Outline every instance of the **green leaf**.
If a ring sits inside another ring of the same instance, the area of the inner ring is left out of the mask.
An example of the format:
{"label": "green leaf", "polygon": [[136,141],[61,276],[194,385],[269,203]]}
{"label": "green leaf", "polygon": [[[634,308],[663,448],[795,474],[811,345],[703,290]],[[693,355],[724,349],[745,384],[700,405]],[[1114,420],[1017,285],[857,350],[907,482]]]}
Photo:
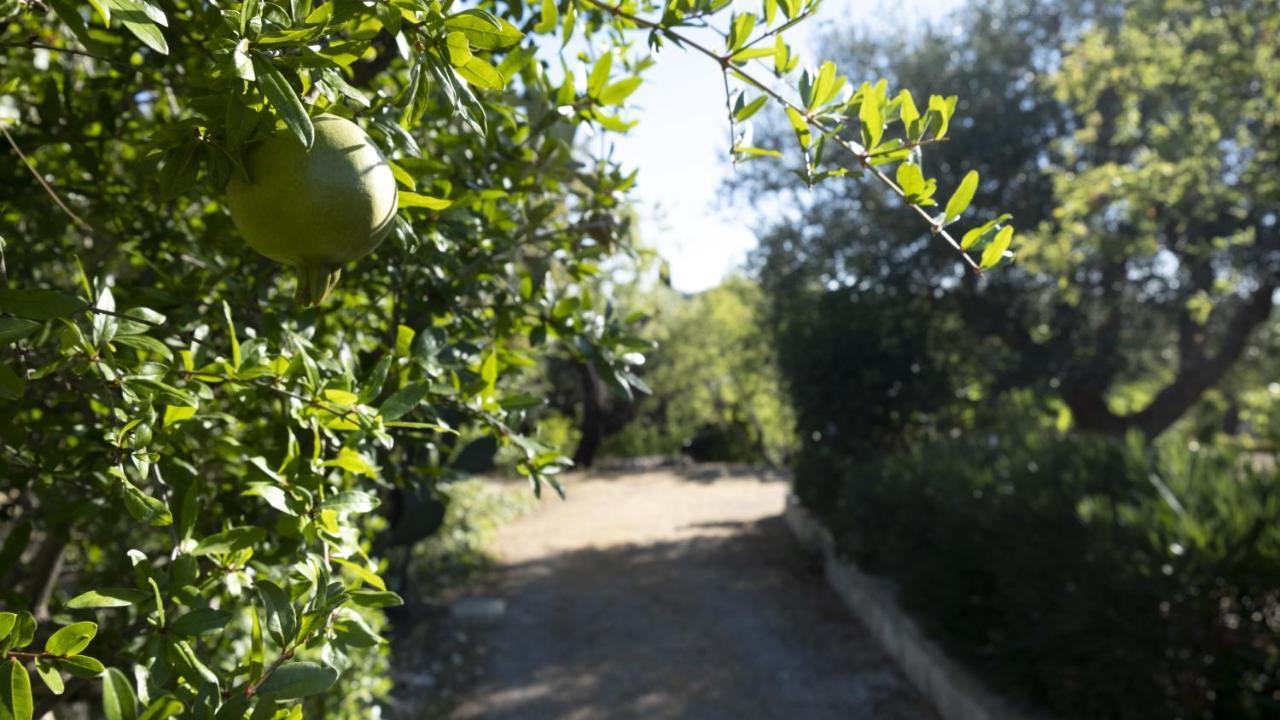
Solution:
{"label": "green leaf", "polygon": [[597,59],[587,79],[587,92],[592,97],[598,97],[608,81],[612,66],[613,56],[612,52],[606,51]]}
{"label": "green leaf", "polygon": [[17,623],[17,615],[12,612],[0,612],[0,640],[7,638]]}
{"label": "green leaf", "polygon": [[33,334],[40,329],[41,324],[30,320],[15,318],[0,318],[0,346],[9,344]]}
{"label": "green leaf", "polygon": [[553,32],[557,27],[559,20],[559,11],[558,6],[555,0],[542,0],[541,5],[541,13],[539,22],[533,28],[534,32],[541,33]]}
{"label": "green leaf", "polygon": [[416,190],[416,183],[413,177],[402,167],[394,161],[387,161],[397,182],[411,191]]}
{"label": "green leaf", "polygon": [[170,643],[167,656],[180,676],[193,685],[202,682],[211,686],[216,690],[220,687],[217,676],[200,660],[189,643],[183,639]]}
{"label": "green leaf", "polygon": [[345,610],[338,613],[332,626],[338,640],[343,644],[349,647],[367,648],[377,646],[385,642],[356,612]]}
{"label": "green leaf", "polygon": [[399,209],[416,208],[424,208],[432,210],[439,211],[449,208],[453,202],[449,200],[420,194],[408,191],[399,191],[397,203]]}
{"label": "green leaf", "polygon": [[263,540],[266,536],[266,530],[260,527],[240,526],[207,536],[198,542],[196,546],[189,554],[196,556],[204,556],[214,554],[224,554],[249,548]]}
{"label": "green leaf", "polygon": [[795,132],[801,148],[807,150],[811,141],[811,133],[807,121],[801,113],[792,107],[786,107],[786,114]]}
{"label": "green leaf", "polygon": [[70,658],[57,659],[57,664],[71,675],[84,679],[91,679],[99,677],[105,669],[101,662],[91,656],[78,655]]}
{"label": "green leaf", "polygon": [[772,47],[768,48],[750,48],[738,51],[731,56],[730,61],[739,64],[745,63],[751,60],[767,58],[771,58],[775,56],[777,52],[776,48]]}
{"label": "green leaf", "polygon": [[137,720],[164,720],[171,717],[178,717],[185,709],[183,703],[171,695],[164,695],[151,701]]}
{"label": "green leaf", "polygon": [[358,452],[350,448],[343,447],[337,457],[324,463],[324,467],[337,467],[357,475],[373,478],[377,478],[377,472],[368,460]]}
{"label": "green leaf", "polygon": [[55,319],[68,316],[87,307],[88,303],[80,299],[58,291],[37,289],[31,290],[0,289],[0,311],[23,318],[41,321]]}
{"label": "green leaf", "polygon": [[945,226],[955,221],[969,207],[978,186],[979,178],[977,171],[969,171],[947,203],[941,225]]}
{"label": "green leaf", "polygon": [[1005,253],[1010,247],[1014,230],[1013,226],[1005,226],[984,250],[981,258],[980,265],[983,270],[992,268],[999,264],[1004,257]]}
{"label": "green leaf", "polygon": [[425,383],[413,383],[398,390],[385,400],[380,408],[380,413],[384,421],[395,421],[406,415],[418,406],[429,392],[429,386]]}
{"label": "green leaf", "polygon": [[884,121],[879,94],[868,84],[863,84],[862,98],[859,110],[859,118],[862,128],[864,145],[867,152],[871,152],[878,146],[883,135]]}
{"label": "green leaf", "polygon": [[256,585],[265,606],[268,632],[280,647],[285,647],[294,641],[297,631],[297,616],[289,595],[283,588],[268,580],[259,580]]}
{"label": "green leaf", "polygon": [[376,497],[362,491],[348,490],[336,494],[327,498],[319,505],[320,509],[331,510],[336,512],[361,513],[370,512],[380,504]]}
{"label": "green leaf", "polygon": [[164,527],[172,524],[173,519],[172,514],[167,505],[164,501],[147,494],[128,481],[122,481],[124,493],[124,501],[127,512],[135,519],[155,527]]}
{"label": "green leaf", "polygon": [[166,622],[165,602],[157,582],[153,577],[147,576],[147,581],[152,590],[154,602],[154,612],[161,626],[163,626]]}
{"label": "green leaf", "polygon": [[976,246],[989,240],[999,230],[1003,223],[1012,218],[1012,216],[1006,213],[966,232],[961,241],[961,250],[968,250]]}
{"label": "green leaf", "polygon": [[13,633],[13,640],[12,647],[19,649],[27,647],[33,640],[37,627],[37,623],[33,615],[29,611],[21,610],[17,614],[17,620]]}
{"label": "green leaf", "polygon": [[359,588],[348,590],[348,594],[352,603],[364,607],[375,609],[403,605],[404,601],[399,595],[394,592]]}
{"label": "green leaf", "polygon": [[79,595],[67,602],[66,607],[73,609],[98,608],[112,608],[129,606],[147,599],[149,594],[129,588],[103,588],[86,592]]}
{"label": "green leaf", "polygon": [[764,106],[768,99],[768,95],[762,95],[757,98],[736,111],[733,118],[737,122],[743,122],[753,116]]}
{"label": "green leaf", "polygon": [[242,362],[242,358],[240,345],[237,338],[236,328],[233,319],[230,305],[224,300],[222,304],[224,317],[227,327],[229,343],[232,358],[231,359],[233,369],[239,372]]}
{"label": "green leaf", "polygon": [[263,498],[269,506],[286,514],[296,516],[297,514],[289,504],[289,497],[285,490],[277,486],[267,483],[252,483],[242,494],[246,496],[257,496]]}
{"label": "green leaf", "polygon": [[300,99],[292,87],[268,57],[255,49],[252,53],[252,61],[257,77],[257,84],[272,107],[288,128],[308,151],[314,143],[314,125]]}
{"label": "green leaf", "polygon": [[639,88],[642,83],[642,78],[638,76],[627,78],[616,83],[609,85],[602,90],[599,96],[599,100],[603,105],[608,106],[620,105],[633,93]]}
{"label": "green leaf", "polygon": [[0,364],[0,399],[7,399],[12,400],[20,398],[24,393],[26,385],[26,380],[15,372],[7,364]]}
{"label": "green leaf", "polygon": [[256,607],[249,607],[251,624],[250,633],[249,672],[249,680],[256,682],[260,677],[265,664],[264,655],[264,645],[261,624]]}
{"label": "green leaf", "polygon": [[186,407],[171,405],[166,405],[163,421],[163,426],[166,428],[195,416],[198,408],[192,407]]}
{"label": "green leaf", "polygon": [[933,111],[939,122],[939,126],[935,133],[934,137],[938,139],[944,138],[947,132],[950,119],[954,113],[957,102],[957,96],[950,96],[945,98],[935,95],[930,97],[927,109]]}
{"label": "green leaf", "polygon": [[148,2],[139,2],[139,0],[108,0],[115,16],[136,38],[152,49],[161,54],[167,55],[169,51],[166,39],[160,29],[159,25],[167,25],[164,14],[161,10]]}
{"label": "green leaf", "polygon": [[246,38],[240,40],[233,49],[232,60],[233,69],[235,76],[247,82],[256,82],[256,76],[252,58],[249,52],[249,40]]}
{"label": "green leaf", "polygon": [[205,608],[198,608],[183,615],[174,620],[169,626],[170,631],[182,635],[194,636],[222,631],[231,619],[231,613],[224,610],[217,610]]}
{"label": "green leaf", "polygon": [[822,65],[814,82],[811,101],[809,109],[813,109],[823,106],[832,100],[844,84],[844,79],[838,76],[836,65],[830,61],[826,61]]}
{"label": "green leaf", "polygon": [[498,375],[498,361],[496,348],[487,353],[481,365],[480,372],[481,377],[490,389],[494,388]]}
{"label": "green leaf", "polygon": [[900,105],[900,118],[905,127],[919,118],[920,114],[911,94],[908,90],[904,89],[899,93]]}
{"label": "green leaf", "polygon": [[45,645],[45,652],[60,657],[68,657],[77,655],[86,648],[97,632],[97,623],[85,621],[71,624],[61,628],[48,638]]}
{"label": "green leaf", "polygon": [[89,0],[91,4],[98,13],[104,26],[109,26],[110,22],[110,7],[108,3],[103,0]]}
{"label": "green leaf", "polygon": [[64,690],[64,683],[59,669],[50,661],[43,658],[37,658],[35,665],[37,674],[49,690],[56,695],[61,695]]}
{"label": "green leaf", "polygon": [[748,41],[757,21],[755,15],[751,13],[742,13],[733,17],[728,35],[726,39],[728,49],[731,53],[741,47]]}
{"label": "green leaf", "polygon": [[464,65],[454,68],[456,72],[469,83],[482,89],[501,90],[505,87],[505,80],[496,68],[477,56],[472,56]]}
{"label": "green leaf", "polygon": [[909,197],[919,194],[924,188],[925,184],[923,175],[919,166],[911,163],[903,163],[898,167],[896,179],[899,186],[904,193]]}
{"label": "green leaf", "polygon": [[164,343],[157,339],[147,335],[118,335],[112,340],[115,344],[129,347],[149,353],[169,362],[173,359],[173,353]]}
{"label": "green leaf", "polygon": [[449,55],[450,63],[456,67],[463,67],[474,57],[470,50],[469,44],[465,34],[460,31],[453,31],[446,34],[446,44]]}
{"label": "green leaf", "polygon": [[446,19],[444,25],[449,30],[459,30],[465,34],[472,47],[487,50],[495,50],[504,49],[518,43],[523,37],[523,33],[511,23],[486,13],[487,17],[475,11],[466,11]]}
{"label": "green leaf", "polygon": [[123,672],[113,667],[106,670],[102,686],[103,710],[107,720],[137,720],[137,712],[138,700],[131,684]]}
{"label": "green leaf", "polygon": [[376,573],[370,570],[362,564],[339,558],[334,558],[334,562],[348,569],[362,581],[367,583],[380,591],[386,591],[385,581]]}
{"label": "green leaf", "polygon": [[136,392],[141,390],[140,394],[146,396],[155,396],[172,405],[195,408],[199,404],[193,395],[151,377],[141,376],[133,376],[124,379],[124,384]]}
{"label": "green leaf", "polygon": [[321,693],[329,689],[338,678],[338,671],[331,667],[305,661],[290,663],[279,667],[258,688],[258,694],[277,700],[297,699]]}
{"label": "green leaf", "polygon": [[29,677],[25,668],[17,659],[11,658],[0,667],[0,720],[32,720],[34,707]]}

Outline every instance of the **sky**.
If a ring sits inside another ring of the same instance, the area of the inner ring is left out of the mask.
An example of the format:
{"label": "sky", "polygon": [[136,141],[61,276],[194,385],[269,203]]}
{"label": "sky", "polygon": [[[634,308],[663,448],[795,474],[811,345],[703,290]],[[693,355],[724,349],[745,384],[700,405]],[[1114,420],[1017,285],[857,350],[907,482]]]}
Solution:
{"label": "sky", "polygon": [[[716,65],[706,57],[668,46],[645,76],[645,82],[632,98],[639,124],[624,136],[614,136],[615,154],[626,165],[640,170],[634,198],[638,207],[642,242],[657,249],[670,264],[672,284],[678,290],[694,293],[714,286],[740,266],[755,243],[751,213],[716,200],[724,193],[723,181],[734,171],[729,155],[730,144],[722,77]],[[787,41],[801,53],[802,64],[817,59],[812,47],[825,28],[856,23],[877,27],[891,21],[910,23],[945,13],[961,4],[962,0],[896,0],[891,5],[883,0],[826,0],[817,16],[787,32]]]}

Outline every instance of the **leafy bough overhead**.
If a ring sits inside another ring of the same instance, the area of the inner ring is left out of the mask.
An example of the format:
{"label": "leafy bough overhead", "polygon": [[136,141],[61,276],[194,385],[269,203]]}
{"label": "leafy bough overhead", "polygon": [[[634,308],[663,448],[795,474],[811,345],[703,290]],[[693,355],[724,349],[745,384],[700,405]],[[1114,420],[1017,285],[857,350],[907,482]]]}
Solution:
{"label": "leafy bough overhead", "polygon": [[[0,582],[0,658],[0,717],[31,718],[60,705],[94,704],[110,719],[209,718],[362,717],[388,692],[383,609],[399,603],[375,541],[405,519],[386,509],[401,492],[426,492],[493,463],[495,448],[540,490],[569,464],[557,451],[534,441],[531,413],[543,400],[520,391],[522,377],[547,351],[574,355],[619,392],[644,391],[634,369],[650,345],[633,331],[640,318],[613,307],[607,269],[648,257],[633,241],[626,198],[637,177],[577,140],[579,128],[605,134],[630,129],[627,103],[653,59],[626,38],[635,28],[706,54],[747,91],[728,98],[735,130],[770,100],[780,103],[798,130],[806,183],[863,171],[894,188],[943,237],[966,252],[985,245],[978,267],[995,265],[1012,235],[1003,216],[954,241],[947,229],[966,209],[978,180],[966,177],[939,215],[929,215],[938,182],[922,173],[923,148],[944,139],[956,101],[932,97],[922,113],[906,92],[889,98],[883,82],[852,89],[829,62],[800,75],[797,100],[750,75],[749,64],[770,61],[779,80],[799,66],[782,34],[816,12],[817,3],[765,3],[759,14],[731,13],[727,1],[635,6],[580,0],[455,4],[409,0],[195,2],[186,0],[1,0],[0,129],[10,150],[0,160]],[[387,159],[399,190],[392,240],[342,270],[345,278],[322,308],[302,309],[288,300],[288,278],[244,245],[224,208],[227,184],[247,177],[246,151],[281,132],[310,147],[323,113],[351,119],[367,131]],[[725,51],[700,46],[683,28],[724,25]],[[824,149],[833,144],[854,154],[850,167],[824,164]],[[559,43],[563,73],[538,48]],[[772,154],[738,141],[735,158]],[[80,654],[90,638],[97,664]]]}
{"label": "leafy bough overhead", "polygon": [[[767,64],[776,78],[783,79],[799,65],[799,57],[784,41],[782,32],[816,13],[822,0],[765,0],[761,14],[734,13],[722,34],[726,48],[721,53],[675,30],[681,27],[708,27],[702,19],[729,3],[704,3],[676,0],[667,4],[660,20],[645,19],[634,12],[630,3],[611,4],[600,0],[578,0],[584,4],[618,18],[627,27],[650,30],[650,46],[659,47],[663,39],[691,49],[718,63],[724,76],[735,161],[782,156],[780,151],[750,146],[750,126],[740,133],[734,127],[749,120],[771,100],[786,112],[805,162],[798,174],[808,184],[864,170],[895,193],[929,224],[932,233],[944,239],[973,271],[980,273],[1010,256],[1013,232],[1007,213],[967,232],[959,242],[946,230],[969,208],[979,181],[977,171],[968,172],[947,202],[943,213],[934,216],[924,208],[935,205],[936,179],[925,178],[922,168],[924,147],[944,141],[959,98],[932,95],[923,114],[906,88],[890,99],[887,81],[865,82],[856,91],[831,60],[801,72],[795,100],[748,71],[750,63]],[[828,142],[851,154],[856,166],[823,169],[824,152]],[[880,167],[897,163],[896,183]],[[858,141],[842,135],[857,120]],[[730,77],[746,87],[736,93],[730,90]],[[547,2],[544,6],[544,23],[556,5]],[[903,136],[888,137],[896,122]],[[975,261],[968,251],[982,249],[980,259]],[[746,88],[762,93],[749,101]],[[606,54],[596,65],[609,62]]]}

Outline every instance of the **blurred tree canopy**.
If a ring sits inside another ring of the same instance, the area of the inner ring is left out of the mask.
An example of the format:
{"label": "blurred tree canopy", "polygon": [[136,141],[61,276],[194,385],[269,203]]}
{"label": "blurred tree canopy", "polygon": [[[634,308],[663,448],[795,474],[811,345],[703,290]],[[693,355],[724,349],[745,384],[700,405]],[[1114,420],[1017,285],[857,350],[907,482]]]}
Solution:
{"label": "blurred tree canopy", "polygon": [[661,285],[649,292],[651,318],[641,333],[657,344],[639,373],[651,391],[638,399],[627,424],[604,444],[606,453],[627,456],[687,454],[697,460],[784,463],[794,445],[794,421],[778,375],[772,338],[764,322],[763,297],[757,284],[743,277],[731,277],[718,286],[686,297]]}
{"label": "blurred tree canopy", "polygon": [[[796,209],[766,232],[753,262],[784,335],[778,348],[791,352],[784,328],[810,321],[823,293],[857,293],[863,312],[890,312],[904,297],[928,294],[939,300],[928,321],[901,326],[901,331],[931,334],[933,351],[978,353],[983,360],[951,378],[957,404],[981,413],[979,403],[1016,387],[1040,390],[1045,410],[1078,428],[1121,434],[1133,427],[1154,438],[1165,431],[1228,375],[1242,357],[1256,360],[1276,289],[1280,228],[1275,178],[1278,84],[1275,43],[1280,17],[1269,3],[1134,2],[1115,4],[1010,0],[966,7],[956,16],[961,32],[930,26],[910,36],[907,48],[871,34],[837,33],[828,37],[827,51],[844,65],[882,73],[911,86],[956,88],[962,96],[955,122],[965,130],[931,153],[939,177],[957,177],[960,157],[979,158],[978,204],[1010,211],[1024,233],[1016,264],[1008,271],[978,279],[927,250],[932,238],[915,226],[890,220],[901,202],[875,186],[823,185],[807,195],[790,189],[776,166],[755,166],[737,186],[745,192],[776,191],[782,206]],[[789,131],[781,122],[769,135],[775,142]],[[828,315],[833,334],[844,320]],[[787,377],[793,388],[806,385],[804,378]]]}

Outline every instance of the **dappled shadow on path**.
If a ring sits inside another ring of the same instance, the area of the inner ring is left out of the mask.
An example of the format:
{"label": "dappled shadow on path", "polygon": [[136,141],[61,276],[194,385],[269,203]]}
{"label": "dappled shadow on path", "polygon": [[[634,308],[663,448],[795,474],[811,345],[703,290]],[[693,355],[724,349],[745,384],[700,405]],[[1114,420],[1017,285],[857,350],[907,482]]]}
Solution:
{"label": "dappled shadow on path", "polygon": [[802,554],[777,517],[760,521],[699,523],[700,532],[690,539],[577,550],[503,568],[499,586],[511,609],[489,639],[490,665],[482,682],[456,717],[495,719],[688,719],[929,718],[931,714],[822,582],[818,563]]}

